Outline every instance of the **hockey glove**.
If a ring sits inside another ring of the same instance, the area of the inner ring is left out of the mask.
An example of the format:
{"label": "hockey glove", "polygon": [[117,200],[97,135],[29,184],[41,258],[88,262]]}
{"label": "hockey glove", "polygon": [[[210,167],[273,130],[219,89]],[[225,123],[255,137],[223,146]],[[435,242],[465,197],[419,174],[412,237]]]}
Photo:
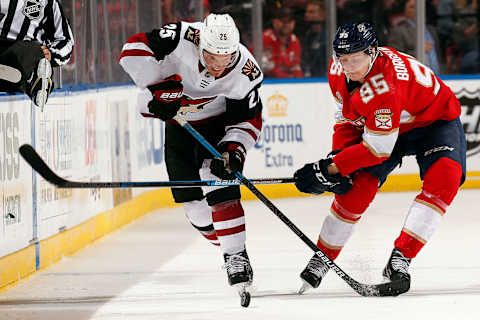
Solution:
{"label": "hockey glove", "polygon": [[177,113],[181,106],[181,99],[183,95],[183,89],[182,80],[179,75],[175,74],[158,83],[153,84],[147,87],[152,92],[153,98],[148,104],[148,108],[151,113],[164,121],[171,120]]}
{"label": "hockey glove", "polygon": [[341,195],[346,193],[353,187],[353,182],[349,176],[342,176],[339,174],[332,175],[328,173],[328,166],[333,162],[331,156],[330,158],[322,159],[317,162],[307,164],[302,168],[296,171],[294,175],[295,181],[295,185],[299,191],[311,194],[320,195],[326,191]]}
{"label": "hockey glove", "polygon": [[213,159],[210,166],[211,173],[220,178],[226,180],[235,179],[234,172],[242,172],[245,159],[245,149],[242,144],[231,142],[223,142],[218,146],[218,150],[222,155],[225,159]]}

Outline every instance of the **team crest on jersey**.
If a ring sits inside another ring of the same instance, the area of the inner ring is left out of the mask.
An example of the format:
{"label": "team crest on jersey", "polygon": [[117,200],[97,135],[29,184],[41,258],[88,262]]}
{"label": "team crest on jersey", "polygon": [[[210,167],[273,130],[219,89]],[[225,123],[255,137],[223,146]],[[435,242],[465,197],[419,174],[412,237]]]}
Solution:
{"label": "team crest on jersey", "polygon": [[259,77],[260,77],[261,73],[260,69],[249,59],[248,59],[244,66],[242,68],[242,73],[247,76],[250,80],[251,81],[253,81]]}
{"label": "team crest on jersey", "polygon": [[199,45],[200,37],[200,31],[201,30],[190,27],[189,26],[185,33],[184,38],[184,39],[193,43],[197,46]]}
{"label": "team crest on jersey", "polygon": [[213,101],[216,97],[211,97],[196,99],[190,97],[186,95],[183,95],[181,103],[182,107],[189,107],[194,108],[198,111],[188,111],[191,112],[198,112],[203,109],[205,105]]}
{"label": "team crest on jersey", "polygon": [[34,20],[41,19],[43,15],[43,9],[45,5],[43,0],[24,0],[24,5],[22,9],[22,13],[28,18],[31,20]]}
{"label": "team crest on jersey", "polygon": [[393,126],[392,121],[392,114],[391,109],[385,108],[384,109],[380,109],[374,112],[375,120],[375,126],[379,129],[388,129],[386,130],[392,129]]}

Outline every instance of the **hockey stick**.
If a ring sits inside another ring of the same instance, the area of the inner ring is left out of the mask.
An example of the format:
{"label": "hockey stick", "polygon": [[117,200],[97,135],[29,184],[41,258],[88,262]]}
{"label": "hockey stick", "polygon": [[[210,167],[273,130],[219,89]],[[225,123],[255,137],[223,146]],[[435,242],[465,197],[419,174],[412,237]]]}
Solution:
{"label": "hockey stick", "polygon": [[[178,187],[183,188],[188,187],[211,186],[216,186],[237,185],[242,184],[237,180],[202,180],[180,181],[153,181],[131,182],[80,182],[67,180],[59,176],[53,170],[52,171],[30,144],[24,144],[18,150],[27,163],[47,181],[53,184],[59,188],[124,188],[147,187]],[[294,183],[294,178],[262,178],[260,179],[254,179],[250,181],[255,184],[271,184]]]}
{"label": "hockey stick", "polygon": [[[292,221],[288,218],[245,177],[239,172],[235,172],[235,176],[244,185],[256,196],[283,222],[310,248],[342,279],[352,288],[358,293],[363,296],[395,296],[406,291],[404,282],[400,281],[372,285],[360,283],[347,274],[332,260],[327,256],[300,230],[296,226]],[[199,133],[185,120],[178,114],[173,118],[183,127],[217,159],[223,159],[223,156]]]}

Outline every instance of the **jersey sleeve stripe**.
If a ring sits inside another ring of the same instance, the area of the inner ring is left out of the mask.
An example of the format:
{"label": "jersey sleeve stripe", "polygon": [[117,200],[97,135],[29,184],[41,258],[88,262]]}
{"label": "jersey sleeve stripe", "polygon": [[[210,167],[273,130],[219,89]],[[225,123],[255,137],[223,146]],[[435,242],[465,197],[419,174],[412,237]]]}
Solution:
{"label": "jersey sleeve stripe", "polygon": [[252,134],[252,131],[249,131],[236,128],[232,128],[234,129],[229,129],[226,134],[223,138],[221,142],[226,141],[232,141],[241,143],[245,148],[247,150],[248,150],[253,147],[256,142],[258,136]]}
{"label": "jersey sleeve stripe", "polygon": [[262,113],[261,111],[256,114],[254,118],[237,123],[226,126],[226,134],[222,140],[223,141],[235,141],[240,143],[248,150],[253,147],[256,142],[261,131],[262,125],[261,115]]}
{"label": "jersey sleeve stripe", "polygon": [[385,131],[373,130],[366,127],[364,127],[364,131],[372,134],[381,135],[389,135],[394,134],[394,133],[399,131],[399,128],[395,128],[391,130],[387,131]]}
{"label": "jersey sleeve stripe", "polygon": [[138,33],[136,34],[135,34],[128,39],[127,39],[126,43],[136,43],[141,42],[147,45],[147,47],[149,43],[148,40],[147,35],[144,33]]}
{"label": "jersey sleeve stripe", "polygon": [[123,50],[121,54],[120,59],[121,59],[128,56],[148,56],[153,57],[153,54],[150,53],[146,51],[142,50]]}
{"label": "jersey sleeve stripe", "polygon": [[230,130],[237,129],[242,130],[248,132],[250,132],[252,136],[256,139],[260,133],[260,128],[255,127],[253,124],[247,121],[235,125],[231,125],[226,127],[226,131],[228,132]]}
{"label": "jersey sleeve stripe", "polygon": [[389,157],[391,153],[379,153],[371,146],[364,140],[362,143],[365,148],[372,154],[376,157],[379,158],[385,158]]}
{"label": "jersey sleeve stripe", "polygon": [[120,58],[121,60],[123,57],[130,56],[149,56],[153,57],[154,56],[153,52],[145,43],[141,42],[130,42],[132,43],[127,43],[123,46],[122,51]]}
{"label": "jersey sleeve stripe", "polygon": [[132,43],[127,43],[123,46],[122,50],[141,50],[146,51],[152,54],[153,56],[153,52],[145,43],[141,42],[134,42]]}
{"label": "jersey sleeve stripe", "polygon": [[377,156],[383,157],[386,155],[390,155],[394,147],[398,137],[399,130],[397,128],[388,132],[384,132],[374,131],[370,130],[365,127],[362,137],[366,147],[374,154]]}

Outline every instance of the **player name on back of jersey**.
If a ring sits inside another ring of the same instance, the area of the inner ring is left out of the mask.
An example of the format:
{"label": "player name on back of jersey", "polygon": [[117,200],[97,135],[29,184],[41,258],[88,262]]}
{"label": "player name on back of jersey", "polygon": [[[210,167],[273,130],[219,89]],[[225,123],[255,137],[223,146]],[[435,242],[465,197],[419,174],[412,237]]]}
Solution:
{"label": "player name on back of jersey", "polygon": [[402,80],[408,81],[409,79],[409,75],[407,67],[405,66],[405,62],[396,54],[388,49],[388,48],[383,47],[379,49],[381,50],[381,52],[386,54],[392,61],[396,75],[397,79]]}

